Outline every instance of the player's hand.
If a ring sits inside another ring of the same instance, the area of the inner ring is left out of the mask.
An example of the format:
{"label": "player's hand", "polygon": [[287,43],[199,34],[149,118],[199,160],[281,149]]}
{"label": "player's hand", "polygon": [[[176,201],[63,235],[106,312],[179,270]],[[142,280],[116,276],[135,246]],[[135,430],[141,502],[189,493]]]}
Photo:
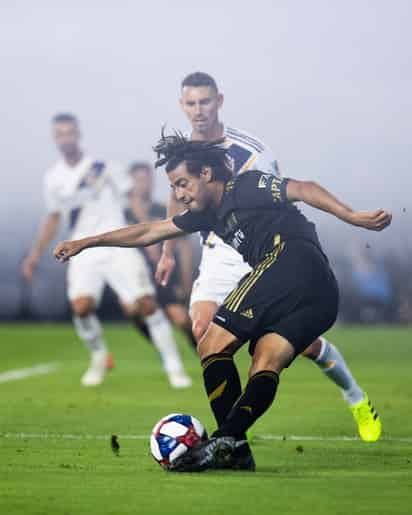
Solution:
{"label": "player's hand", "polygon": [[85,246],[82,240],[75,240],[71,241],[63,241],[57,244],[53,252],[54,257],[60,262],[64,262],[76,255],[80,253],[85,247]]}
{"label": "player's hand", "polygon": [[174,257],[164,253],[162,253],[156,269],[155,276],[156,281],[162,286],[166,286],[168,283],[171,275],[176,265]]}
{"label": "player's hand", "polygon": [[357,225],[366,229],[376,231],[380,231],[384,229],[390,225],[392,218],[392,214],[386,210],[381,209],[374,211],[359,211],[351,213],[350,221],[353,225]]}
{"label": "player's hand", "polygon": [[29,255],[24,259],[22,264],[21,267],[21,272],[23,276],[27,281],[31,281],[33,277],[33,275],[38,263],[38,259],[37,257],[33,255]]}

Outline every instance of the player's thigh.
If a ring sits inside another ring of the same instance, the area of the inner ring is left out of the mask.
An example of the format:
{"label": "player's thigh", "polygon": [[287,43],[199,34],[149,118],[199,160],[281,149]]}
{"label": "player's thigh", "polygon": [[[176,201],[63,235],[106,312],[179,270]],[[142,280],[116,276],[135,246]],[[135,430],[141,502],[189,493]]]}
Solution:
{"label": "player's thigh", "polygon": [[[67,284],[67,294],[72,307],[75,301],[77,305],[92,301],[95,307],[99,306],[104,287],[104,275],[99,262],[89,259],[81,259],[82,256],[77,256],[69,261],[66,278]],[[89,299],[89,301],[79,301],[79,299]]]}
{"label": "player's thigh", "polygon": [[216,265],[215,268],[208,272],[203,268],[194,284],[190,301],[190,313],[193,323],[193,332],[198,342],[207,329],[214,317],[218,308],[224,301],[233,289],[236,288],[243,276],[245,271],[250,270],[250,267],[240,266],[232,267],[227,264]]}
{"label": "player's thigh", "polygon": [[199,301],[194,303],[191,307],[192,329],[195,339],[199,342],[208,329],[209,325],[212,321],[218,308],[218,306],[215,302],[211,301]]}
{"label": "player's thigh", "polygon": [[146,297],[155,298],[155,290],[149,269],[142,254],[134,249],[113,249],[117,252],[113,252],[110,260],[105,267],[104,274],[107,284],[111,287],[118,297],[121,304],[131,310],[136,306],[139,300]]}
{"label": "player's thigh", "polygon": [[211,323],[203,337],[201,339],[198,346],[198,353],[201,360],[206,359],[208,356],[225,352],[234,353],[239,348],[240,344],[236,336],[226,329],[215,324]]}

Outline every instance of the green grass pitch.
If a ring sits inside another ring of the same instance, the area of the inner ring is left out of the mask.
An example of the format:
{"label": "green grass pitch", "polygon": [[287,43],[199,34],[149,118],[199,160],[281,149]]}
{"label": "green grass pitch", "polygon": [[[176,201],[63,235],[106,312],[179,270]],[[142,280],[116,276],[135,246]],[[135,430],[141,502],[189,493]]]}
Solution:
{"label": "green grass pitch", "polygon": [[[376,445],[342,437],[356,437],[356,429],[350,413],[337,390],[314,365],[300,358],[282,376],[277,398],[271,409],[255,427],[256,442],[254,448],[257,465],[257,473],[211,472],[195,475],[166,473],[150,458],[148,446],[150,430],[158,419],[170,412],[187,412],[199,418],[212,431],[213,421],[203,394],[200,367],[190,348],[179,342],[195,386],[189,390],[175,391],[170,389],[162,373],[154,350],[127,325],[106,325],[106,336],[116,360],[116,367],[101,387],[94,389],[81,388],[79,379],[87,364],[88,357],[70,325],[0,325],[1,356],[0,373],[42,363],[59,362],[59,369],[49,374],[0,383],[0,514],[5,515],[60,515],[193,514],[197,515],[364,514],[412,514],[412,332],[399,328],[337,328],[330,333],[330,339],[338,344],[362,386],[366,389],[382,418],[384,435]],[[111,433],[120,434],[120,456],[114,455],[109,447]],[[246,349],[241,350],[238,360],[244,379],[248,361]]]}

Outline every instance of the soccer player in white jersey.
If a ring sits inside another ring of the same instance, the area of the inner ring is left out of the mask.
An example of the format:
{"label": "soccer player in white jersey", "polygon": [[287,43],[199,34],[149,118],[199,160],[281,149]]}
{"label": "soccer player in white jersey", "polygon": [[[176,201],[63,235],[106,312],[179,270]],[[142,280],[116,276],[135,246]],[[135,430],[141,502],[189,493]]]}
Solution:
{"label": "soccer player in white jersey", "polygon": [[[170,324],[155,300],[155,290],[150,278],[150,273],[140,252],[134,249],[128,249],[124,252],[120,249],[100,249],[74,260],[69,264],[67,272],[67,288],[75,328],[79,337],[91,352],[90,366],[81,379],[83,386],[96,386],[103,381],[107,368],[108,350],[96,312],[105,284],[109,285],[117,295],[125,315],[130,318],[141,316],[147,325],[151,338],[160,354],[171,386],[179,388],[190,386],[191,380],[186,374],[174,340]],[[53,136],[62,157],[46,174],[44,187],[47,214],[41,225],[40,232],[22,266],[22,272],[27,280],[31,280],[39,259],[55,236],[63,216],[67,217],[72,238],[78,238],[100,231],[122,227],[125,223],[123,211],[132,183],[127,171],[109,162],[96,161],[84,154],[80,146],[80,132],[77,118],[71,114],[63,113],[53,117]]]}
{"label": "soccer player in white jersey", "polygon": [[[181,106],[192,127],[191,138],[195,140],[214,140],[224,137],[233,166],[234,175],[250,170],[255,170],[280,175],[277,162],[270,149],[258,139],[241,130],[223,124],[219,119],[219,111],[223,104],[224,96],[219,92],[215,79],[206,73],[198,72],[186,76],[181,85]],[[190,303],[194,334],[198,342],[205,333],[216,312],[218,307],[243,276],[251,270],[238,253],[213,234],[204,235],[199,274],[194,284]],[[360,436],[364,441],[377,441],[381,433],[381,422],[367,395],[359,386],[339,350],[330,342],[323,338],[319,338],[304,351],[303,355],[317,364],[324,374],[340,388],[344,399],[350,408],[357,423]],[[174,241],[170,240],[164,243],[162,255],[157,268],[156,278],[162,284],[166,284],[174,267],[173,250]],[[169,203],[169,217],[182,210],[172,192]]]}

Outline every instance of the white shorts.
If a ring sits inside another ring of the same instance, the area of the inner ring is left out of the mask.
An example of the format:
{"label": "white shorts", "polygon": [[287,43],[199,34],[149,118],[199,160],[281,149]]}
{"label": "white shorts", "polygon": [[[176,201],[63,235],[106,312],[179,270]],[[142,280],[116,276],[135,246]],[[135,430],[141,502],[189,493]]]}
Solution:
{"label": "white shorts", "polygon": [[202,256],[199,268],[199,274],[193,285],[190,301],[190,306],[199,301],[209,301],[221,305],[227,296],[238,284],[241,278],[251,271],[251,267],[243,261],[242,256],[233,249],[222,242],[211,248],[206,245],[202,245]]}
{"label": "white shorts", "polygon": [[106,284],[113,289],[122,303],[129,305],[133,304],[136,300],[146,295],[156,295],[149,270],[144,258],[140,252],[135,249],[127,248],[94,248],[86,251],[72,258],[69,262],[67,274],[67,280],[68,296],[70,301],[83,296],[92,296],[98,306]]}

